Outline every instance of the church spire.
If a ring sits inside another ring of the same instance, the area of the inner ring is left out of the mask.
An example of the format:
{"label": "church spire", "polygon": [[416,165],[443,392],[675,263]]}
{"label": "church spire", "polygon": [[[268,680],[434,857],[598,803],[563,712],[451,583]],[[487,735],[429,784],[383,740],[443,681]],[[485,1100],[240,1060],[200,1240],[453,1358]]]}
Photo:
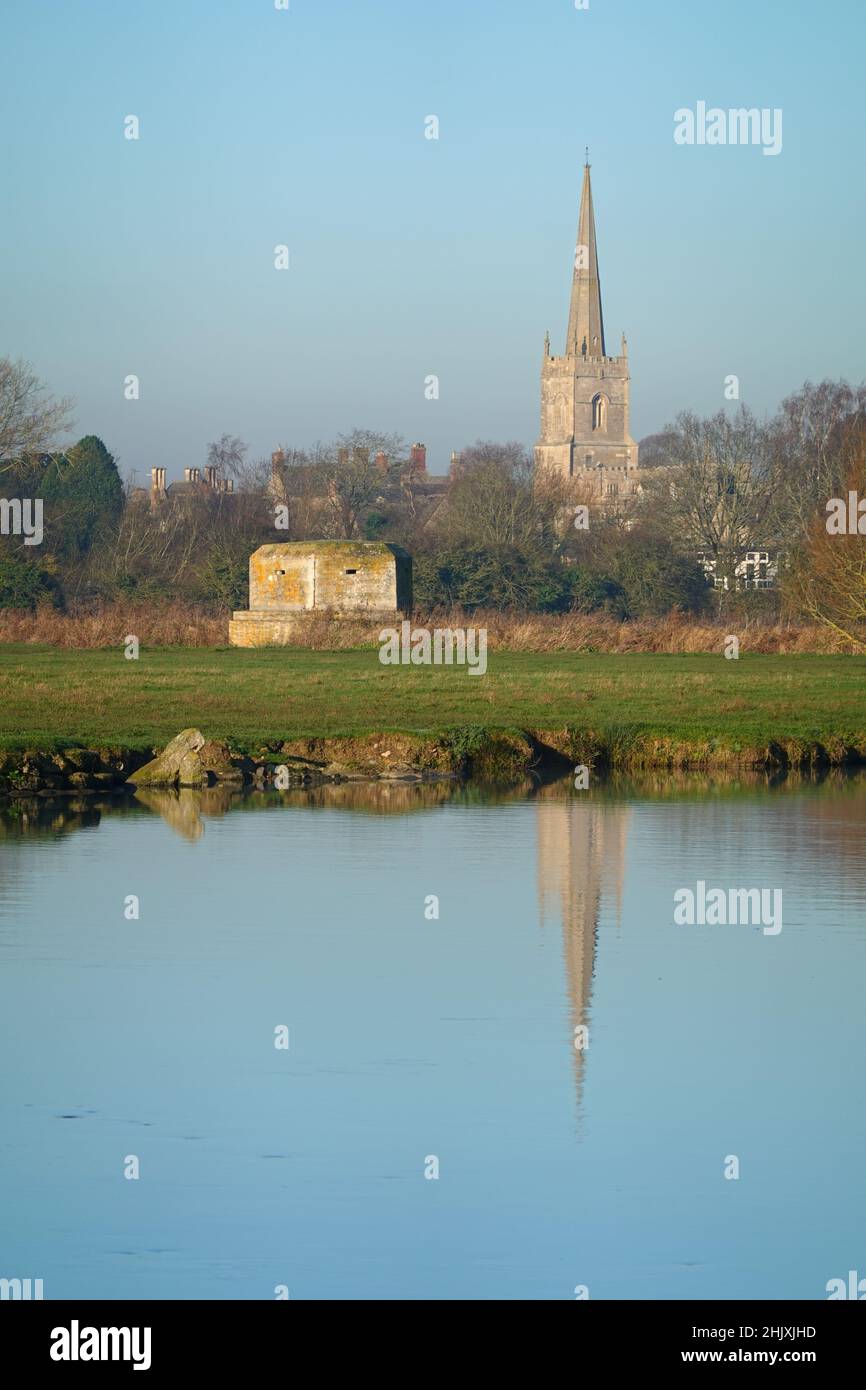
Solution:
{"label": "church spire", "polygon": [[596,358],[605,356],[604,336],[594,214],[593,210],[590,169],[587,150],[581,198],[577,247],[576,246],[566,349],[566,354]]}

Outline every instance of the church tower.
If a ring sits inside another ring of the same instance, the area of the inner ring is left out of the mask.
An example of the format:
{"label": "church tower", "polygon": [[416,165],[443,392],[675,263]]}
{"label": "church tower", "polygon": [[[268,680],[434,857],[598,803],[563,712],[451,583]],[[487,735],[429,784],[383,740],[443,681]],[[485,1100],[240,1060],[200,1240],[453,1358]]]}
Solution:
{"label": "church tower", "polygon": [[546,336],[541,378],[541,431],[535,452],[537,470],[548,469],[557,476],[577,479],[585,490],[604,497],[623,496],[635,492],[638,447],[629,434],[629,374],[626,339],[623,335],[620,357],[606,355],[589,159],[584,169],[565,353],[561,356],[550,355],[550,338]]}

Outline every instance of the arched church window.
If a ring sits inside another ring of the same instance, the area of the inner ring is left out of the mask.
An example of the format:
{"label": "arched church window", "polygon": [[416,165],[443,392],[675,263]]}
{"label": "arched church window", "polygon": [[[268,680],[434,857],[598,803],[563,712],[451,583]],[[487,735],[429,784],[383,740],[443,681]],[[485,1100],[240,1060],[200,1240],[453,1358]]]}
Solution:
{"label": "arched church window", "polygon": [[592,404],[592,426],[593,430],[606,430],[607,426],[608,406],[608,401],[606,397],[603,393],[598,393],[593,397]]}

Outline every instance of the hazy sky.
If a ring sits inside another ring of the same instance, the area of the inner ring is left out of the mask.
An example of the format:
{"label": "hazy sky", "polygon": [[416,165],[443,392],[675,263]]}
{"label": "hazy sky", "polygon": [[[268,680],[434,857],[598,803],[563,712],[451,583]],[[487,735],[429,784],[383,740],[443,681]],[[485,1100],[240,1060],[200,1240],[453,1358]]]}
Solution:
{"label": "hazy sky", "polygon": [[[724,377],[739,375],[742,400],[763,413],[809,377],[864,378],[866,119],[862,73],[866,18],[863,0],[595,0],[582,12],[569,0],[293,0],[287,13],[268,0],[3,0],[0,41],[3,56],[0,353],[28,358],[56,392],[76,397],[76,434],[98,433],[138,480],[157,462],[173,476],[204,461],[207,442],[225,431],[240,434],[258,457],[280,442],[302,446],[360,425],[428,442],[430,468],[444,472],[451,452],[480,437],[534,442],[538,426],[540,361],[546,328],[555,352],[563,350],[584,146],[590,144],[608,352],[627,331],[632,365],[632,433],[639,439],[684,407],[710,413],[724,404]],[[710,106],[783,109],[783,148],[776,158],[753,146],[677,146],[672,113],[702,100]],[[124,377],[140,376],[140,400],[124,400]],[[274,270],[275,245],[289,246],[290,269]],[[140,140],[124,139],[124,117],[140,119]],[[440,377],[440,399],[424,399],[428,373]],[[428,115],[440,119],[439,141],[423,138]]]}

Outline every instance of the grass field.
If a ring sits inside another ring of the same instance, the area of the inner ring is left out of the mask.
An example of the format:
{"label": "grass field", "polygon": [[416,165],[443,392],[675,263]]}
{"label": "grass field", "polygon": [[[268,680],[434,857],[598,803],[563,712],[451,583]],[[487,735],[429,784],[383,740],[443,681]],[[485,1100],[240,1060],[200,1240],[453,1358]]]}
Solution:
{"label": "grass field", "polygon": [[708,655],[583,655],[572,653],[491,652],[486,677],[470,676],[466,668],[382,666],[375,649],[323,652],[306,650],[144,649],[137,661],[126,660],[118,649],[78,651],[24,645],[0,647],[0,748],[52,748],[68,744],[146,748],[163,745],[182,728],[192,725],[249,751],[265,742],[298,737],[393,732],[438,734],[455,728],[552,729],[570,726],[605,736],[619,731],[696,742],[718,739],[748,747],[785,738],[866,747],[866,657],[795,655],[746,655],[735,661]]}

